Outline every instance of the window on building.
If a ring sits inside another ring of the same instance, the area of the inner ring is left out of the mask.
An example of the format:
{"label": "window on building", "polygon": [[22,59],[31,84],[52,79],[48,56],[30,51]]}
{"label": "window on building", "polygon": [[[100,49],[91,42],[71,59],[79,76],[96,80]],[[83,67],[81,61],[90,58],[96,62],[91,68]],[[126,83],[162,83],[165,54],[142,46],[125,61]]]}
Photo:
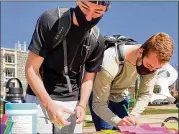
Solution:
{"label": "window on building", "polygon": [[15,59],[14,55],[10,55],[6,54],[5,57],[5,62],[8,63],[15,63]]}
{"label": "window on building", "polygon": [[6,77],[8,78],[15,77],[15,70],[10,68],[6,68]]}

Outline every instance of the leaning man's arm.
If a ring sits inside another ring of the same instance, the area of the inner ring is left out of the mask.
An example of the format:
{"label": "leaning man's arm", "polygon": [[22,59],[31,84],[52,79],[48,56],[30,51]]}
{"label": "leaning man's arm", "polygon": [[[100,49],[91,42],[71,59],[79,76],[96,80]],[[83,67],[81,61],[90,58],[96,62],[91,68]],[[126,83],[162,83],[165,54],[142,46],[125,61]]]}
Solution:
{"label": "leaning man's arm", "polygon": [[114,126],[118,126],[117,125],[121,119],[116,115],[108,108],[108,103],[107,105],[109,94],[110,96],[110,91],[111,83],[113,80],[113,76],[106,71],[107,70],[102,69],[97,75],[94,82],[93,93],[93,109],[96,114],[101,118],[110,124]]}
{"label": "leaning man's arm", "polygon": [[140,116],[140,115],[145,109],[148,105],[149,102],[151,98],[152,92],[153,94],[154,85],[156,80],[157,74],[157,72],[155,72],[155,73],[147,75],[142,75],[140,78],[140,84],[137,98],[135,106],[132,110],[130,114],[131,115],[138,117]]}

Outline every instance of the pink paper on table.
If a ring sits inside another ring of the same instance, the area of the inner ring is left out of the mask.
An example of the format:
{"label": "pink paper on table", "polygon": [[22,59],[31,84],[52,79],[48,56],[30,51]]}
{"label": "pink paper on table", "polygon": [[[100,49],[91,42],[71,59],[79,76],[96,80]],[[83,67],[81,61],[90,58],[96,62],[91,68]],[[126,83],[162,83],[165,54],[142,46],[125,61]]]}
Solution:
{"label": "pink paper on table", "polygon": [[178,134],[178,132],[174,131],[173,132],[168,129],[165,127],[152,127],[148,124],[144,124],[140,126],[146,130],[156,131],[160,131],[162,134]]}
{"label": "pink paper on table", "polygon": [[129,130],[129,132],[141,133],[145,134],[144,133],[145,130],[139,127],[135,127],[135,128]]}
{"label": "pink paper on table", "polygon": [[146,130],[155,131],[160,131],[164,133],[165,133],[169,132],[167,128],[163,127],[152,127],[148,124],[144,124],[140,126],[142,127],[142,128]]}
{"label": "pink paper on table", "polygon": [[149,125],[141,125],[140,127],[132,126],[119,126],[120,131],[122,132],[126,132],[130,134],[134,134],[132,133],[137,134],[175,134],[175,132],[168,131],[166,128],[162,127],[152,127]]}
{"label": "pink paper on table", "polygon": [[143,128],[134,126],[119,126],[120,131],[123,132],[133,133],[137,134],[138,133],[142,133],[146,132]]}
{"label": "pink paper on table", "polygon": [[136,127],[134,126],[119,126],[120,131],[123,132],[129,132],[130,129],[134,129]]}

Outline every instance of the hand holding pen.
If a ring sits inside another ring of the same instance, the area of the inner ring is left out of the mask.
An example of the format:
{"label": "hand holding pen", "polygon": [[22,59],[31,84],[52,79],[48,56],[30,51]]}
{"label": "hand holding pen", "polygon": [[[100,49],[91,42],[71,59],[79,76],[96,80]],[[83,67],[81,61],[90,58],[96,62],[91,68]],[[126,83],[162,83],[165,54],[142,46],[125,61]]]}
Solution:
{"label": "hand holding pen", "polygon": [[122,119],[118,124],[118,126],[138,126],[139,124],[137,120],[137,117],[130,115],[128,115],[128,109],[127,109],[125,105],[123,105],[124,108],[127,114],[127,116],[126,116],[123,118]]}

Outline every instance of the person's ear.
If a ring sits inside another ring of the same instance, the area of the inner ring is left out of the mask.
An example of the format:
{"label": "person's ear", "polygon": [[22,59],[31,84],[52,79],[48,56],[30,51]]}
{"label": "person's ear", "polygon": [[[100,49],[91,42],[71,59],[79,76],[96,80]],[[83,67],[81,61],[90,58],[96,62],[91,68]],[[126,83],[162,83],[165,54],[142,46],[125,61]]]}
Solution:
{"label": "person's ear", "polygon": [[142,56],[144,49],[143,48],[139,48],[137,52],[137,57],[142,58]]}

